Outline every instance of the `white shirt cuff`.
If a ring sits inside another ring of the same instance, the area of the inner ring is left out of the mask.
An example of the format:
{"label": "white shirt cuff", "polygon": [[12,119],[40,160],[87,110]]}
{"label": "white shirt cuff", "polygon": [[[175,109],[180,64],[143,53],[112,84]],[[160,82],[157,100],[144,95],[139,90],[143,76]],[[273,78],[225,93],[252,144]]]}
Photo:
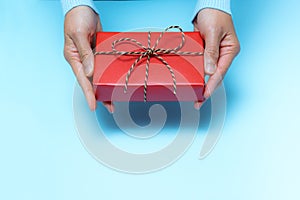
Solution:
{"label": "white shirt cuff", "polygon": [[92,8],[97,14],[98,12],[92,0],[61,0],[61,2],[63,10],[64,15],[69,12],[72,8],[79,6],[88,6]]}
{"label": "white shirt cuff", "polygon": [[205,8],[211,8],[215,9],[220,10],[227,13],[231,15],[230,0],[198,0],[193,16],[192,21],[195,18],[199,11]]}

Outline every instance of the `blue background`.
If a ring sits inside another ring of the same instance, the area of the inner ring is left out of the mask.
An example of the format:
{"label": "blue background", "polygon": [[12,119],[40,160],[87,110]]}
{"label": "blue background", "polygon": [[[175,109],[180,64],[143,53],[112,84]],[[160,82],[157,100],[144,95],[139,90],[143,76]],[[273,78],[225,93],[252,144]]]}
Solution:
{"label": "blue background", "polygon": [[[72,101],[75,78],[63,55],[63,17],[59,1],[0,1],[0,136],[0,199],[171,199],[286,199],[299,199],[300,172],[299,145],[300,80],[299,51],[300,42],[299,9],[300,4],[298,0],[282,1],[278,0],[268,1],[242,1],[232,0],[233,18],[242,48],[241,52],[233,64],[225,79],[227,95],[227,117],[222,136],[215,148],[204,160],[199,160],[198,155],[205,136],[205,130],[199,131],[193,144],[183,157],[166,169],[154,173],[139,175],[120,173],[102,165],[92,158],[82,145],[76,133],[73,112]],[[178,24],[187,31],[193,28],[190,21],[196,1],[170,1],[116,2],[97,2],[105,31],[124,31],[144,27],[158,27],[163,28],[172,24]],[[207,104],[202,110],[209,112]]]}

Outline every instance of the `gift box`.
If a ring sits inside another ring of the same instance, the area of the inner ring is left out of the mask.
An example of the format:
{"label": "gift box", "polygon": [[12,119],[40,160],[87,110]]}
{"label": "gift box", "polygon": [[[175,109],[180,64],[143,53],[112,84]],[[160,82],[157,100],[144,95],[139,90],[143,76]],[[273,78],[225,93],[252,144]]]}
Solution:
{"label": "gift box", "polygon": [[98,32],[96,35],[96,42],[93,83],[95,90],[96,99],[99,101],[203,101],[204,85],[203,48],[203,41],[198,32],[169,32]]}

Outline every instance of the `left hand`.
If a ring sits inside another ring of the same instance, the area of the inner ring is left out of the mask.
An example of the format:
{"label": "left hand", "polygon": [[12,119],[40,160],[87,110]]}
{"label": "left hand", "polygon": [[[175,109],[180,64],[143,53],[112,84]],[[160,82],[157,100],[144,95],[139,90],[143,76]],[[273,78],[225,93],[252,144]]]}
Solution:
{"label": "left hand", "polygon": [[[200,11],[195,19],[194,23],[194,27],[195,31],[199,31],[201,36],[205,40],[204,60],[204,64],[205,74],[210,76],[208,81],[205,87],[204,96],[207,100],[213,93],[218,86],[222,81],[234,58],[236,57],[240,50],[240,46],[237,37],[232,20],[231,15],[221,11],[214,9],[207,8]],[[203,102],[195,102],[195,108],[199,110],[203,103]]]}

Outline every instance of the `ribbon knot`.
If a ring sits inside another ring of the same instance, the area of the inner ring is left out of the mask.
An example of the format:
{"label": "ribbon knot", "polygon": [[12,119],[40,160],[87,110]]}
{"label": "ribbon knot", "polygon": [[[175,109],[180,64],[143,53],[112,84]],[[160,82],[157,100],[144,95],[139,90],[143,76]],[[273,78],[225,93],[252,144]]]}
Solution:
{"label": "ribbon knot", "polygon": [[[132,38],[123,38],[113,41],[112,46],[112,51],[109,52],[105,51],[95,52],[94,55],[110,55],[139,56],[131,66],[127,73],[125,81],[124,90],[125,94],[127,92],[129,79],[133,71],[139,62],[145,57],[147,57],[146,68],[144,83],[144,101],[147,102],[147,86],[149,74],[149,69],[150,61],[151,57],[156,57],[160,62],[164,64],[169,71],[171,75],[173,82],[173,92],[175,96],[177,88],[176,85],[176,80],[175,75],[171,67],[160,55],[174,55],[197,56],[203,56],[203,52],[186,52],[178,51],[185,45],[185,35],[181,27],[177,26],[171,26],[167,28],[160,34],[153,47],[151,47],[151,32],[148,32],[148,43],[147,47],[138,41]],[[169,49],[157,48],[158,45],[165,32],[171,29],[178,29],[181,34],[181,41],[179,45],[173,49]],[[144,51],[120,51],[116,50],[115,46],[122,42],[129,42],[140,47]]]}
{"label": "ribbon knot", "polygon": [[146,54],[147,53],[146,55],[151,56],[149,57],[153,56],[153,55],[155,51],[155,50],[151,48],[147,48]]}

